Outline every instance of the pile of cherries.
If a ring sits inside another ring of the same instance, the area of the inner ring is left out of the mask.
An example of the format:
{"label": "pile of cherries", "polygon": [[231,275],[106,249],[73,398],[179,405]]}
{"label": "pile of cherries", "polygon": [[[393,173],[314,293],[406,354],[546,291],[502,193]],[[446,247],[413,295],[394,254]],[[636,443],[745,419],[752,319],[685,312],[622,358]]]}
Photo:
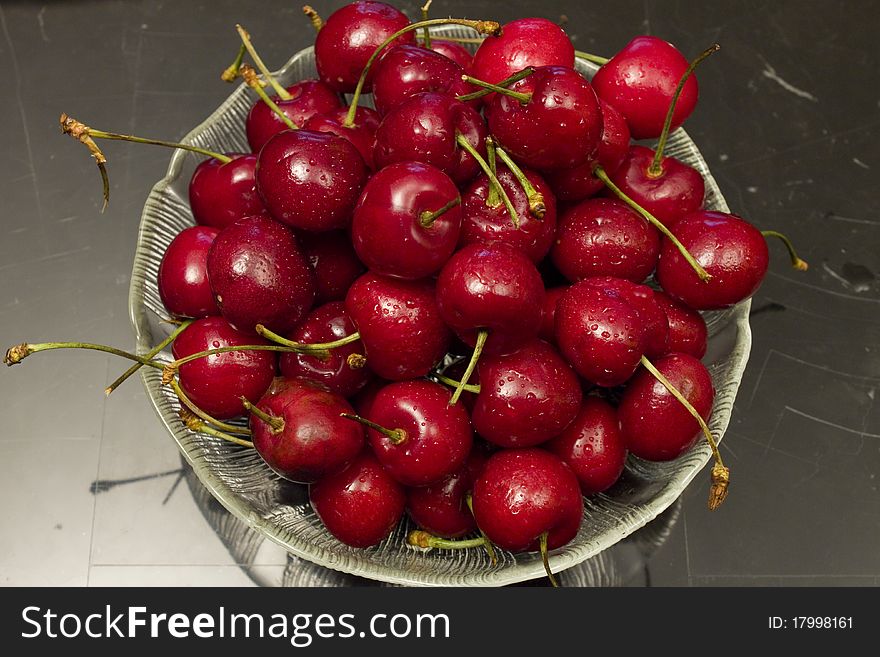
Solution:
{"label": "pile of cherries", "polygon": [[[576,50],[562,28],[543,18],[525,18],[507,23],[436,18],[413,23],[398,9],[374,0],[358,0],[322,19],[305,7],[316,28],[316,77],[285,88],[270,76],[242,26],[240,54],[222,77],[243,80],[258,94],[244,126],[251,153],[224,153],[95,130],[65,115],[61,128],[90,148],[107,183],[104,157],[94,139],[125,139],[176,146],[206,155],[191,178],[188,195],[195,224],[171,240],[159,269],[158,290],[178,329],[153,352],[142,357],[113,350],[137,362],[108,392],[140,366],[156,367],[181,400],[181,416],[189,428],[254,448],[275,474],[308,485],[312,507],[333,536],[351,547],[372,547],[389,536],[406,512],[418,527],[409,543],[424,547],[497,547],[546,553],[573,540],[584,518],[583,498],[609,489],[621,476],[628,455],[659,462],[679,458],[705,434],[716,456],[710,505],[714,509],[726,495],[728,474],[706,425],[715,391],[704,364],[708,329],[700,312],[728,308],[755,293],[768,269],[767,236],[739,216],[704,209],[704,179],[697,170],[663,153],[667,138],[695,109],[699,90],[692,70],[716,45],[691,62],[670,44],[651,35],[636,37],[611,59],[576,53],[600,65],[591,82],[575,69]],[[7,364],[58,345],[110,349],[81,343],[22,344],[8,351]],[[473,28],[474,38],[452,40],[431,36],[430,27],[442,24]],[[170,343],[175,361],[157,358]],[[659,139],[656,149],[630,142]],[[475,55],[461,42],[479,42]],[[371,93],[374,110],[359,102]]]}

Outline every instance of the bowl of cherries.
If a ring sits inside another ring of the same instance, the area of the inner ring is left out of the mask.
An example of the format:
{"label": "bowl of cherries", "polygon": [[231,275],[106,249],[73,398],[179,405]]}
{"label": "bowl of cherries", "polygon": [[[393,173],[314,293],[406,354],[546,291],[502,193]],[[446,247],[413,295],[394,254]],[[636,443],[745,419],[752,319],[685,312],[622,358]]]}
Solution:
{"label": "bowl of cherries", "polygon": [[239,25],[240,53],[221,77],[238,85],[232,96],[178,144],[105,132],[62,114],[62,130],[89,148],[110,194],[101,139],[137,141],[175,148],[166,176],[153,187],[142,214],[129,296],[137,353],[85,343],[20,344],[6,352],[10,366],[39,351],[76,346],[109,351],[134,361],[107,392],[138,371],[158,415],[201,481],[229,511],[298,557],[334,569],[394,584],[495,587],[553,574],[584,561],[637,530],[670,506],[712,460],[705,482],[711,511],[725,501],[731,476],[718,450],[750,351],[749,306],[770,265],[767,237],[781,238],[796,268],[806,268],[787,239],[731,212],[696,145],[680,127],[697,106],[696,66],[719,48],[715,44],[689,61],[675,46],[654,36],[637,36],[610,59],[576,51],[564,30],[547,19],[526,17],[508,22],[424,17],[415,23],[395,7],[375,0],[357,0],[322,19],[310,6],[303,9],[316,28],[315,41],[274,73],[264,65],[247,30]]}

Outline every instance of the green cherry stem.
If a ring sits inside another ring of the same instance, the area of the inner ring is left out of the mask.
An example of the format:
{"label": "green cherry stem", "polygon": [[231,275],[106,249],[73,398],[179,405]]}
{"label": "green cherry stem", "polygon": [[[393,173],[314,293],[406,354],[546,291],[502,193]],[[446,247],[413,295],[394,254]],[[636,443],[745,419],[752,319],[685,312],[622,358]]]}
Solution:
{"label": "green cherry stem", "polygon": [[246,397],[242,396],[240,398],[243,405],[246,410],[255,417],[267,424],[271,427],[271,433],[276,434],[281,433],[285,427],[285,420],[281,417],[272,415],[264,411],[254,404],[249,401]]}
{"label": "green cherry stem", "polygon": [[[487,155],[487,162],[492,173],[497,177],[496,151],[497,147],[494,138],[490,135],[485,140]],[[499,191],[499,185],[492,184],[490,180],[486,201],[486,207],[495,208],[499,207],[502,203]]]}
{"label": "green cherry stem", "polygon": [[310,21],[316,32],[320,31],[324,25],[324,21],[315,9],[309,5],[303,5],[302,10],[305,15]]}
{"label": "green cherry stem", "polygon": [[527,196],[529,210],[533,215],[539,219],[543,218],[546,211],[543,195],[537,191],[520,167],[509,156],[503,149],[497,148],[497,155],[517,179]]}
{"label": "green cherry stem", "polygon": [[518,229],[520,224],[518,215],[508,195],[501,185],[497,177],[492,171],[488,163],[480,155],[461,133],[456,134],[456,142],[475,159],[478,164],[489,179],[491,185],[495,186],[510,216],[512,225]]}
{"label": "green cherry stem", "polygon": [[235,59],[221,74],[220,78],[224,81],[230,83],[234,82],[240,75],[240,68],[242,64],[244,56],[247,50],[244,44],[241,44]]}
{"label": "green cherry stem", "polygon": [[[148,359],[152,359],[175,340],[179,334],[189,326],[194,320],[190,319],[184,321],[177,326],[171,334],[152,349],[143,356]],[[143,365],[140,363],[135,363],[106,388],[104,392],[108,396],[126,380],[138,371]]]}
{"label": "green cherry stem", "polygon": [[[431,36],[429,27],[425,27],[423,31],[423,35],[424,47],[427,49],[432,49],[431,44]],[[429,11],[433,0],[428,0],[421,8],[421,12],[422,20],[425,21],[429,19]]]}
{"label": "green cherry stem", "polygon": [[[181,403],[190,413],[205,422],[224,432],[245,434],[250,435],[251,431],[247,428],[233,425],[223,422],[213,417],[193,403],[182,389],[177,379],[172,378],[170,385]],[[185,421],[187,419],[181,416]]]}
{"label": "green cherry stem", "polygon": [[35,353],[58,349],[83,349],[100,351],[132,360],[142,365],[146,365],[159,369],[164,369],[164,364],[110,346],[81,342],[50,342],[32,344],[24,343],[8,348],[3,361],[8,366],[16,365],[25,358]]}
{"label": "green cherry stem", "polygon": [[687,250],[674,234],[661,222],[649,212],[631,198],[613,182],[601,166],[597,166],[594,170],[594,175],[600,179],[614,194],[637,212],[650,223],[654,226],[673,243],[688,263],[694,270],[702,281],[708,281],[711,277]]}
{"label": "green cherry stem", "polygon": [[483,81],[468,75],[462,75],[461,79],[475,86],[481,87],[489,93],[495,92],[506,95],[518,100],[521,104],[527,104],[533,96],[529,93],[523,93],[514,91],[499,84],[494,84]]}
{"label": "green cherry stem", "polygon": [[281,100],[290,100],[292,96],[272,75],[268,68],[260,57],[253,45],[249,34],[240,24],[236,24],[236,28],[243,44],[254,63],[262,74],[264,78],[272,87]]}
{"label": "green cherry stem", "polygon": [[357,422],[374,430],[389,438],[393,444],[398,445],[406,441],[408,436],[405,430],[400,428],[393,429],[389,429],[367,419],[357,415],[346,413],[341,413],[340,416],[346,419]]}
{"label": "green cherry stem", "polygon": [[312,355],[323,358],[329,357],[329,351],[335,348],[343,346],[357,342],[360,338],[359,331],[334,341],[325,343],[315,343],[311,344],[298,342],[287,339],[270,330],[261,324],[257,324],[255,328],[256,332],[261,336],[277,344],[288,348],[288,350]]}
{"label": "green cherry stem", "polygon": [[[486,540],[484,546],[489,557],[492,565],[496,566],[498,562],[497,555],[493,544],[483,530],[478,527],[479,534]],[[472,493],[467,493],[465,496],[465,501],[472,516],[474,515]]]}
{"label": "green cherry stem", "polygon": [[798,255],[791,240],[785,235],[777,231],[769,230],[761,231],[763,236],[766,238],[774,237],[782,241],[789,253],[791,261],[792,267],[799,271],[807,271],[809,266],[807,262],[801,259]]}
{"label": "green cherry stem", "polygon": [[482,546],[486,544],[486,539],[482,537],[470,539],[446,539],[433,535],[428,532],[421,530],[412,530],[407,537],[407,542],[411,545],[422,548],[463,549]]}
{"label": "green cherry stem", "polygon": [[435,220],[451,209],[461,204],[461,197],[458,195],[442,207],[435,211],[426,210],[420,214],[419,222],[422,227],[426,228],[430,228],[433,224]]}
{"label": "green cherry stem", "polygon": [[256,92],[261,99],[285,124],[290,130],[298,130],[299,128],[292,121],[278,106],[269,96],[263,88],[254,69],[245,63],[241,68],[241,74],[248,86]]}
{"label": "green cherry stem", "polygon": [[559,588],[559,584],[551,570],[549,562],[548,545],[548,532],[543,532],[539,538],[539,545],[543,564],[549,580],[551,584],[554,588]]}
{"label": "green cherry stem", "polygon": [[452,405],[457,402],[467,382],[470,378],[474,371],[487,339],[489,333],[488,330],[483,329],[478,332],[473,353],[465,371],[462,377],[462,380],[456,388],[448,404]]}
{"label": "green cherry stem", "polygon": [[611,59],[582,51],[575,50],[575,55],[577,58],[592,62],[601,66],[609,62]]}
{"label": "green cherry stem", "polygon": [[460,387],[463,390],[475,394],[479,394],[481,390],[480,385],[474,384],[464,384],[460,381],[451,378],[441,374],[435,374],[435,376],[439,382],[456,389]]}
{"label": "green cherry stem", "polygon": [[[528,67],[497,83],[497,86],[506,88],[515,83],[525,78],[534,73],[534,68]],[[484,88],[468,94],[457,96],[457,100],[464,102],[480,98],[493,93],[491,89]]]}
{"label": "green cherry stem", "polygon": [[[480,45],[485,39],[485,37],[461,37],[447,36],[442,36],[442,40],[456,43],[469,44],[475,44]],[[424,36],[417,35],[417,38],[424,40]]]}
{"label": "green cherry stem", "polygon": [[234,436],[219,430],[211,426],[193,413],[185,406],[181,406],[179,412],[179,416],[187,429],[196,432],[220,438],[228,442],[241,446],[249,448],[254,448],[254,444],[250,441]]}

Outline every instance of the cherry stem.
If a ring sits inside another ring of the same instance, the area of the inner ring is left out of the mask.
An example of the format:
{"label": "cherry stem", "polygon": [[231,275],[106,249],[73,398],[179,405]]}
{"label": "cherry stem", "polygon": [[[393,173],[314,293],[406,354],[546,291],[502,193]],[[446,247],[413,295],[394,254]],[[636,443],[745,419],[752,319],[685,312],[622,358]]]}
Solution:
{"label": "cherry stem", "polygon": [[[170,384],[181,404],[190,414],[224,432],[239,433],[248,435],[252,432],[249,429],[225,423],[213,417],[193,403],[182,389],[177,380],[172,378]],[[182,413],[181,417],[186,424],[188,418]]]}
{"label": "cherry stem", "polygon": [[[218,354],[242,351],[256,351],[293,352],[300,352],[301,350],[277,344],[269,345],[248,345],[230,346],[201,351],[176,360],[161,367],[165,370],[166,377],[171,375],[183,365],[192,361]],[[170,381],[164,381],[166,384]]]}
{"label": "cherry stem", "polygon": [[452,405],[457,402],[467,382],[470,378],[474,371],[487,339],[489,332],[482,328],[477,334],[476,342],[473,353],[465,371],[449,402],[448,405]]}
{"label": "cherry stem", "polygon": [[[152,359],[175,340],[178,335],[191,324],[194,320],[190,319],[179,324],[170,335],[143,356],[148,359]],[[126,380],[138,371],[143,365],[140,363],[135,363],[104,390],[106,396],[108,396]]]}
{"label": "cherry stem", "polygon": [[[447,36],[445,35],[441,37],[443,41],[466,44],[482,44],[486,37],[461,37]],[[424,40],[424,36],[420,37],[416,36]]]}
{"label": "cherry stem", "polygon": [[[503,87],[507,87],[525,78],[534,73],[534,68],[528,67],[497,83],[497,86]],[[493,93],[491,89],[483,89],[467,94],[462,95],[455,97],[459,100],[464,102],[480,98]]]}
{"label": "cherry stem", "polygon": [[261,99],[285,124],[290,130],[298,130],[299,128],[292,121],[278,106],[269,96],[263,88],[253,68],[246,64],[241,66],[241,74],[248,86],[256,92]]}
{"label": "cherry stem", "polygon": [[[488,136],[485,141],[487,153],[487,162],[492,173],[497,177],[496,152],[496,144],[494,138]],[[490,183],[487,194],[486,203],[487,207],[496,208],[500,206],[502,202],[499,192],[499,187],[494,184]]]}
{"label": "cherry stem", "polygon": [[596,166],[593,172],[614,194],[637,212],[654,226],[674,244],[684,258],[697,274],[701,280],[706,281],[711,280],[711,275],[701,266],[667,227],[655,217],[621,190],[610,178],[601,166]]}
{"label": "cherry stem", "polygon": [[491,185],[495,186],[510,216],[512,225],[516,228],[520,226],[519,218],[513,205],[509,197],[495,174],[487,163],[461,133],[457,133],[455,141],[473,157],[489,179]]}
{"label": "cherry stem", "polygon": [[503,149],[497,148],[497,155],[517,179],[527,196],[530,212],[535,216],[540,219],[544,217],[546,209],[543,195],[537,191],[523,171]]}
{"label": "cherry stem", "polygon": [[256,405],[252,403],[245,397],[241,396],[240,398],[245,409],[251,414],[271,427],[271,433],[276,434],[281,433],[285,427],[285,421],[281,417],[272,415],[262,410]]}
{"label": "cherry stem", "polygon": [[98,344],[79,342],[51,342],[34,344],[24,343],[14,346],[7,350],[3,361],[8,367],[19,363],[26,357],[38,352],[59,349],[81,349],[101,351],[135,361],[142,365],[146,365],[159,369],[164,369],[163,364],[113,347]]}
{"label": "cherry stem", "polygon": [[[421,8],[422,21],[429,20],[429,11],[433,0],[428,0]],[[431,36],[429,27],[424,27],[423,33],[424,47],[431,50]]]}
{"label": "cherry stem", "polygon": [[243,44],[251,58],[267,82],[272,86],[279,98],[283,100],[290,100],[292,96],[274,77],[258,54],[251,41],[249,33],[238,23],[236,28]]}
{"label": "cherry stem", "polygon": [[466,549],[486,545],[486,540],[484,537],[469,539],[447,539],[436,536],[422,530],[412,530],[407,537],[407,542],[411,545],[423,548],[460,549]]}
{"label": "cherry stem", "polygon": [[366,426],[382,434],[390,439],[393,444],[398,445],[404,442],[408,437],[406,431],[400,428],[392,429],[388,429],[376,423],[357,415],[345,413],[341,413],[340,416],[346,419],[354,421]]}
{"label": "cherry stem", "polygon": [[187,429],[196,432],[217,437],[234,444],[250,448],[254,448],[254,444],[250,441],[236,437],[216,429],[200,419],[184,406],[181,406],[179,413],[180,417]]}
{"label": "cherry stem", "polygon": [[603,65],[609,62],[611,59],[582,51],[575,50],[574,54],[578,58],[595,63],[599,65]]}
{"label": "cherry stem", "polygon": [[720,45],[716,43],[705,50],[693,60],[689,64],[686,70],[679,81],[671,100],[665,119],[653,160],[648,170],[648,176],[654,178],[661,176],[663,174],[662,163],[663,154],[670,131],[675,108],[679,97],[687,80],[698,65],[705,59],[720,49]]}
{"label": "cherry stem", "polygon": [[518,100],[523,104],[527,104],[532,99],[532,94],[517,92],[505,87],[499,85],[486,82],[465,74],[461,76],[461,79],[475,86],[481,87],[489,93],[495,92],[509,96]]}
{"label": "cherry stem", "polygon": [[[492,565],[496,566],[498,562],[497,555],[493,545],[483,530],[478,527],[479,533],[485,540],[485,544],[484,546],[489,557]],[[474,515],[473,508],[473,501],[471,492],[465,495],[465,501],[472,516]]]}
{"label": "cherry stem", "polygon": [[494,34],[500,32],[501,28],[500,24],[494,21],[446,18],[442,19],[431,19],[412,23],[393,34],[377,47],[366,63],[354,91],[347,116],[342,127],[350,127],[354,126],[356,109],[369,72],[373,63],[385,48],[401,36],[409,32],[436,25],[462,25],[473,29],[481,33]]}
{"label": "cherry stem", "polygon": [[309,5],[303,5],[302,10],[305,15],[310,21],[316,32],[318,32],[322,29],[324,22],[322,18],[314,8]]}
{"label": "cherry stem", "polygon": [[231,83],[235,81],[240,76],[240,68],[242,64],[246,48],[244,44],[241,44],[235,59],[221,74],[221,80]]}
{"label": "cherry stem", "polygon": [[723,502],[727,495],[729,482],[729,469],[724,465],[716,442],[706,422],[693,406],[684,396],[646,357],[642,355],[641,363],[685,408],[697,421],[711,449],[715,463],[712,470],[712,484],[709,501],[709,510],[715,510]]}
{"label": "cherry stem", "polygon": [[255,329],[258,334],[269,340],[285,347],[291,351],[309,354],[321,358],[327,358],[330,356],[329,351],[335,348],[351,344],[360,340],[360,335],[358,331],[343,338],[331,342],[323,343],[315,343],[311,344],[298,342],[287,339],[270,330],[261,324],[257,324]]}
{"label": "cherry stem", "polygon": [[555,588],[559,588],[559,584],[550,568],[548,549],[548,532],[543,532],[539,538],[539,543],[542,560],[544,567],[551,585]]}
{"label": "cherry stem", "polygon": [[430,228],[433,224],[435,220],[451,209],[461,204],[461,196],[457,196],[439,209],[435,211],[426,210],[421,213],[419,221],[420,225],[425,228]]}
{"label": "cherry stem", "polygon": [[766,238],[773,237],[782,241],[789,253],[791,260],[792,267],[799,271],[807,271],[809,266],[807,262],[801,259],[797,254],[793,244],[787,236],[777,231],[769,230],[765,231],[761,231],[763,236]]}
{"label": "cherry stem", "polygon": [[474,384],[463,384],[462,381],[456,380],[441,374],[435,374],[436,378],[442,383],[454,388],[461,387],[462,390],[475,394],[479,394],[481,390],[480,385]]}

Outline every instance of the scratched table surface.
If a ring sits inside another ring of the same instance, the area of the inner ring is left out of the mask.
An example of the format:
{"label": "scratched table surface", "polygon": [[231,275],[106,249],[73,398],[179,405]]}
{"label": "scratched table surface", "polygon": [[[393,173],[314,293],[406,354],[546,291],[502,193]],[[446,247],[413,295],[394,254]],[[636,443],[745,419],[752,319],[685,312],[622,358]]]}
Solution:
{"label": "scratched table surface", "polygon": [[[880,166],[880,63],[874,33],[880,17],[879,2],[560,2],[436,1],[434,14],[509,19],[533,14],[564,21],[578,49],[610,55],[639,33],[661,35],[692,56],[717,40],[723,49],[700,68],[701,100],[686,127],[700,146],[732,209],[761,227],[788,233],[812,267],[803,275],[790,269],[782,249],[773,243],[771,272],[753,301],[753,350],[722,449],[733,476],[730,498],[715,514],[705,510],[708,472],[696,480],[646,541],[629,540],[570,580],[585,585],[787,585],[874,586],[880,584],[880,405],[875,403],[880,379],[880,226],[877,189]],[[217,76],[237,50],[236,21],[246,25],[268,63],[278,66],[314,37],[294,2],[277,0],[190,2],[72,1],[0,3],[0,69],[5,73],[0,108],[0,343],[84,340],[132,348],[127,295],[139,216],[150,186],[163,175],[170,153],[161,148],[104,142],[113,194],[109,208],[101,215],[99,176],[83,148],[58,132],[58,115],[63,111],[101,129],[176,140],[210,113],[231,91]],[[293,582],[351,584],[323,576],[247,531],[208,497],[185,467],[135,378],[106,399],[102,391],[127,365],[104,353],[67,351],[38,355],[0,374],[0,499],[0,585],[281,585]],[[317,1],[324,15],[343,3]],[[416,2],[399,5],[417,17]]]}

